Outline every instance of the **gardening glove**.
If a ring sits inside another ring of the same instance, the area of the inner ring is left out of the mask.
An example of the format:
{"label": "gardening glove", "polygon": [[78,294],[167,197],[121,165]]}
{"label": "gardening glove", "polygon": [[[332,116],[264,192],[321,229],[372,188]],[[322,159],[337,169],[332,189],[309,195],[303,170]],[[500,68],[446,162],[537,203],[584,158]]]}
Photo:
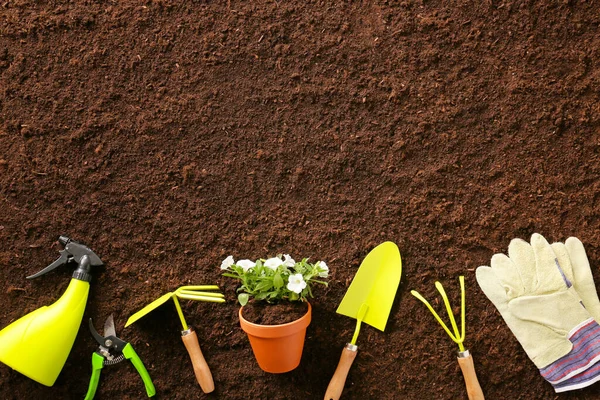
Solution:
{"label": "gardening glove", "polygon": [[[570,237],[563,243],[553,243],[552,247],[561,266],[565,266],[563,270],[582,300],[584,306],[596,321],[600,321],[600,305],[589,262],[582,243],[578,238]],[[554,380],[551,375],[559,376],[566,375],[564,371],[573,370],[582,371],[554,385],[557,392],[586,387],[600,380],[600,366],[598,362],[600,358],[599,344],[600,338],[595,330],[590,328],[589,337],[581,341],[579,348],[586,347],[585,349],[581,349],[577,358],[571,354],[564,357],[559,368],[555,367],[551,370],[546,371],[549,379]]]}
{"label": "gardening glove", "polygon": [[[549,243],[540,234],[532,234],[531,244],[519,239],[512,239],[508,249],[508,256],[496,253],[491,260],[491,267],[479,267],[476,272],[477,281],[483,291],[495,306],[529,357],[538,368],[543,377],[551,383],[557,392],[571,390],[587,386],[594,382],[569,382],[569,380],[587,372],[600,358],[600,327],[592,315],[585,307],[572,282],[586,264],[581,257],[581,248],[574,244],[562,252],[559,260]],[[577,266],[574,272],[570,257],[571,249],[577,258]],[[582,281],[582,288],[590,285]],[[558,244],[555,249],[563,249]]]}
{"label": "gardening glove", "polygon": [[584,305],[596,321],[600,321],[600,304],[589,262],[582,242],[577,237],[570,237],[564,243],[558,242],[551,245],[557,257],[559,263],[563,268],[566,275],[581,298]]}

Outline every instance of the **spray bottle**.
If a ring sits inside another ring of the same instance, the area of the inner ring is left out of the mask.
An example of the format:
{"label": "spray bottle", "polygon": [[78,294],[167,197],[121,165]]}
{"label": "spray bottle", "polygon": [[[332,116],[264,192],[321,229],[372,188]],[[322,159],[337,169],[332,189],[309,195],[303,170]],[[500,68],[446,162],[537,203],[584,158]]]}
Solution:
{"label": "spray bottle", "polygon": [[103,265],[102,261],[91,249],[64,236],[60,236],[59,241],[64,247],[59,258],[43,270],[26,278],[32,279],[45,274],[62,265],[73,264],[77,266],[66,290],[56,302],[49,306],[44,306],[28,314],[12,323],[0,331],[0,361],[17,371],[46,386],[52,386],[55,382],[64,365],[73,345],[80,326],[87,301],[90,285],[92,268]]}

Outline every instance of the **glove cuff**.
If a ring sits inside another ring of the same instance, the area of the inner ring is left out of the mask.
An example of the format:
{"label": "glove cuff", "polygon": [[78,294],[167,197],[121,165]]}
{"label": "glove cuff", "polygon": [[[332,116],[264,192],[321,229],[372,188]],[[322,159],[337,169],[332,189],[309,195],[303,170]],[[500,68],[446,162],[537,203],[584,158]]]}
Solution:
{"label": "glove cuff", "polygon": [[573,346],[570,352],[556,361],[540,370],[541,375],[554,387],[556,392],[561,392],[583,388],[588,386],[600,380],[600,336],[600,326],[593,318],[589,318],[571,330],[568,337]]}

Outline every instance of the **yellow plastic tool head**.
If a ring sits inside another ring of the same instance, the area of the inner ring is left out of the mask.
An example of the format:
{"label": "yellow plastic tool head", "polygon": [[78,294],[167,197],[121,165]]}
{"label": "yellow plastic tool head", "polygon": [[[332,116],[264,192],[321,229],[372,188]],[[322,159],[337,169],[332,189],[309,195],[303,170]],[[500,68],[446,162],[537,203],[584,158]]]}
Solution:
{"label": "yellow plastic tool head", "polygon": [[200,301],[215,302],[224,302],[224,295],[219,292],[209,292],[212,290],[219,290],[219,287],[215,285],[194,285],[190,286],[183,286],[172,292],[167,293],[152,302],[131,316],[126,322],[125,327],[129,326],[171,299],[173,299],[184,330],[186,330],[187,326],[180,307],[177,298]]}
{"label": "yellow plastic tool head", "polygon": [[336,312],[358,320],[361,307],[364,314],[362,321],[384,332],[401,277],[402,266],[400,253],[396,244],[392,242],[384,242],[369,252],[361,264],[353,280]]}
{"label": "yellow plastic tool head", "polygon": [[174,292],[169,292],[147,305],[143,308],[131,316],[126,322],[125,327],[129,326],[143,317],[155,309],[159,307],[165,303],[169,300],[174,296]]}
{"label": "yellow plastic tool head", "polygon": [[442,297],[448,314],[451,325],[453,331],[451,331],[431,305],[421,294],[414,290],[410,293],[425,304],[425,305],[430,311],[438,322],[453,341],[458,344],[460,352],[465,351],[463,343],[465,339],[465,283],[464,276],[459,276],[459,280],[461,293],[461,330],[459,331],[448,297],[441,283],[437,281],[434,283],[436,288]]}

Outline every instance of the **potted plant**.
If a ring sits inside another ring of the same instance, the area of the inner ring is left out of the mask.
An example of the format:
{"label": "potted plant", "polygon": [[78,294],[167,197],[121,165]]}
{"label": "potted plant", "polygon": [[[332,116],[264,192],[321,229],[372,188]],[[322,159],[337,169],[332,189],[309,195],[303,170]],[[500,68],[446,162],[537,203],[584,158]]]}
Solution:
{"label": "potted plant", "polygon": [[[236,262],[231,255],[222,262],[223,275],[241,281],[241,286],[237,289],[240,306],[239,315],[241,327],[247,334],[254,354],[261,369],[271,373],[284,373],[294,369],[300,364],[306,330],[311,320],[311,305],[306,299],[313,296],[311,285],[316,284],[328,285],[322,278],[327,278],[329,269],[325,262],[310,263],[307,257],[297,262],[288,255],[280,255],[274,258],[253,260],[243,259]],[[266,318],[274,308],[284,308],[285,311],[279,312],[279,316],[288,316],[300,312],[292,321],[285,320],[273,322],[271,318]]]}

